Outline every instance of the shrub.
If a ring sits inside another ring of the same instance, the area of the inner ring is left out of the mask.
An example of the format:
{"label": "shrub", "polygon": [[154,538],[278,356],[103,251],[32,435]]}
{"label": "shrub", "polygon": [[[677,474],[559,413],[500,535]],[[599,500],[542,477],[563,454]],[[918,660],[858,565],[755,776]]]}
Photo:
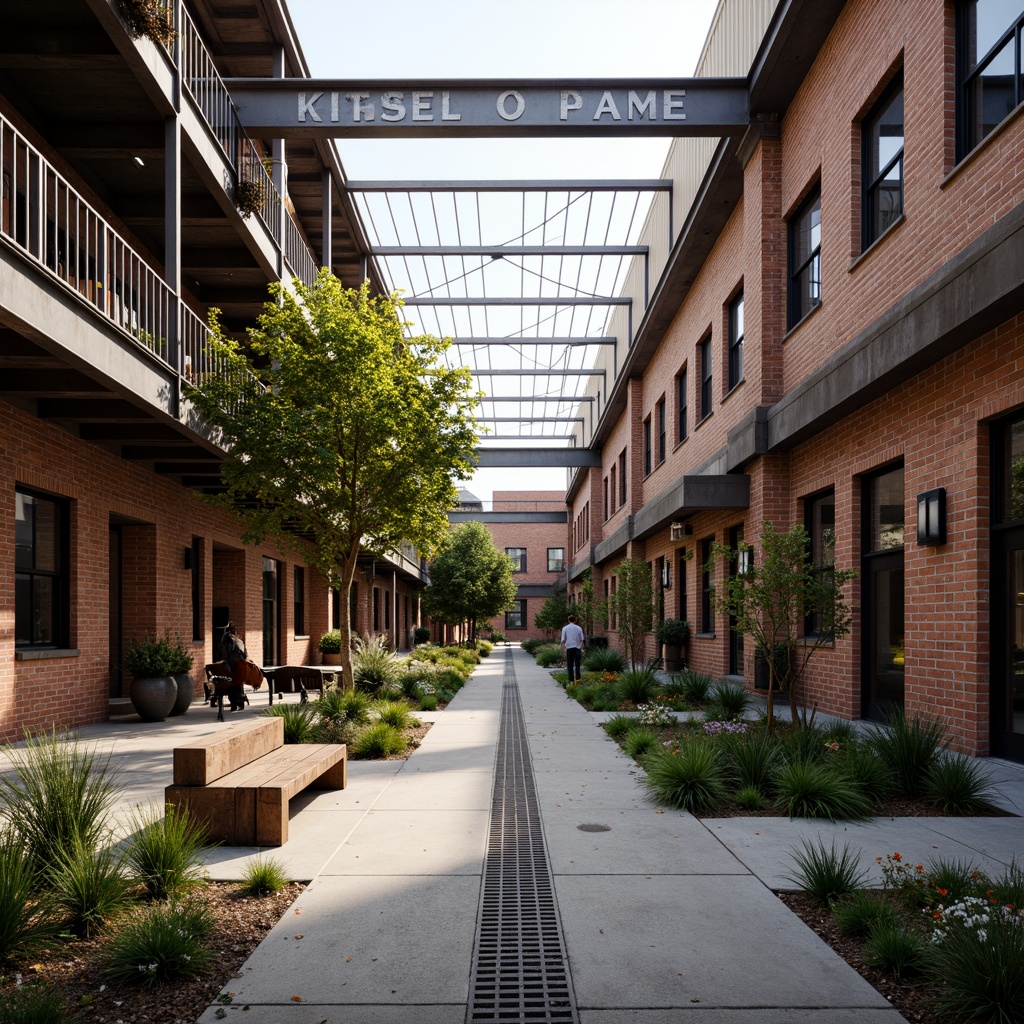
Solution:
{"label": "shrub", "polygon": [[54,903],[68,913],[70,926],[76,933],[89,938],[107,922],[132,904],[132,883],[125,875],[123,868],[124,856],[110,847],[87,848],[78,840],[72,849],[62,851],[61,860],[50,869],[47,875],[47,881]]}
{"label": "shrub", "polygon": [[319,699],[311,706],[316,714],[323,718],[339,719],[356,724],[366,724],[369,720],[369,712],[370,698],[358,690],[324,690]]}
{"label": "shrub", "polygon": [[492,645],[494,645],[507,642],[506,635],[501,629],[491,629],[490,638]]}
{"label": "shrub", "polygon": [[622,653],[614,649],[605,647],[586,650],[582,660],[581,669],[585,672],[602,672],[617,673],[623,671],[626,667],[626,660]]}
{"label": "shrub", "polygon": [[392,726],[384,722],[379,722],[366,729],[357,736],[353,744],[353,751],[357,756],[365,758],[380,758],[399,753],[405,749],[406,745],[405,739],[399,731]]}
{"label": "shrub", "polygon": [[603,728],[612,739],[619,742],[637,725],[636,719],[629,715],[615,715],[603,724]]}
{"label": "shrub", "polygon": [[136,811],[130,815],[129,823],[133,833],[126,851],[126,860],[142,883],[151,898],[160,900],[182,896],[190,889],[201,884],[204,871],[200,854],[206,842],[206,831],[203,825],[194,819],[185,808],[168,805],[162,815],[159,809],[152,809],[147,813]]}
{"label": "shrub", "polygon": [[330,654],[340,654],[341,650],[341,634],[339,630],[330,630],[322,634],[318,642],[318,648],[321,653]]}
{"label": "shrub", "polygon": [[428,642],[430,638],[430,632],[429,628],[423,627],[416,627],[413,631],[413,642],[415,647]]}
{"label": "shrub", "polygon": [[65,1024],[71,1017],[71,1013],[62,994],[58,991],[40,984],[31,984],[4,989],[4,1000],[0,1007],[0,1024]]}
{"label": "shrub", "polygon": [[261,854],[250,860],[243,869],[242,880],[243,889],[246,894],[258,897],[278,892],[288,883],[288,876],[282,863],[276,857],[264,858]]}
{"label": "shrub", "polygon": [[117,984],[137,983],[149,988],[156,983],[203,972],[212,960],[212,953],[204,943],[212,932],[214,921],[211,912],[198,901],[185,904],[156,904],[143,916],[130,922],[115,932],[107,949],[106,976]]}
{"label": "shrub", "polygon": [[618,709],[619,705],[619,701],[612,695],[608,695],[607,691],[598,690],[595,694],[591,702],[591,710],[598,712],[614,711]]}
{"label": "shrub", "polygon": [[796,867],[795,874],[786,877],[801,891],[806,893],[822,904],[827,904],[862,887],[868,875],[858,867],[859,851],[853,853],[845,843],[838,853],[833,839],[828,850],[820,839],[813,843],[803,840],[800,849],[791,850],[791,855]]}
{"label": "shrub", "polygon": [[109,755],[98,759],[94,750],[85,747],[72,737],[61,734],[54,728],[50,733],[27,739],[25,748],[6,748],[13,772],[0,775],[0,789],[7,818],[24,845],[31,861],[40,873],[59,859],[61,850],[72,849],[77,841],[87,848],[97,846],[105,837],[109,812],[116,794],[116,787]]}
{"label": "shrub", "polygon": [[379,700],[373,702],[369,708],[371,719],[391,725],[395,729],[401,730],[407,728],[416,723],[412,717],[410,708],[405,701],[397,701]]}
{"label": "shrub", "polygon": [[784,752],[788,760],[809,763],[822,763],[828,750],[823,733],[815,727],[807,725],[803,726],[793,725],[783,735]]}
{"label": "shrub", "polygon": [[650,728],[638,724],[626,734],[623,743],[623,748],[628,755],[635,759],[640,759],[652,751],[660,748],[659,738]]}
{"label": "shrub", "polygon": [[284,719],[284,744],[297,744],[310,742],[315,719],[314,704],[288,704],[278,703],[264,710],[263,714],[272,717],[280,717]]}
{"label": "shrub", "polygon": [[762,810],[766,803],[766,799],[757,788],[751,786],[747,786],[740,789],[735,796],[735,800],[738,806],[744,809],[753,811]]}
{"label": "shrub", "polygon": [[864,948],[864,958],[867,963],[888,973],[898,980],[920,974],[927,968],[930,958],[930,947],[920,933],[899,923],[881,919],[870,926]]}
{"label": "shrub", "polygon": [[677,721],[674,712],[668,707],[662,703],[653,702],[651,703],[638,705],[638,720],[642,725],[656,727],[670,727],[675,725]]}
{"label": "shrub", "polygon": [[705,674],[688,670],[681,676],[681,695],[690,703],[696,705],[702,705],[708,701],[714,681],[711,677]]}
{"label": "shrub", "polygon": [[900,921],[900,913],[896,905],[889,899],[867,890],[856,890],[837,899],[832,906],[833,916],[841,932],[845,935],[855,937],[862,937],[867,935],[871,927],[878,922],[884,922],[895,925]]}
{"label": "shrub", "polygon": [[711,744],[698,740],[685,741],[677,753],[660,750],[647,760],[645,785],[658,801],[694,813],[703,813],[713,810],[724,797],[726,772],[722,753]]}
{"label": "shrub", "polygon": [[[942,859],[928,863],[925,873],[926,884],[920,887],[922,891],[917,902],[921,903],[936,900],[947,905],[968,896],[975,895],[980,887],[989,887],[988,879],[981,875],[973,863],[966,861]],[[997,897],[999,903],[1014,902],[1011,900],[1003,900]]]}
{"label": "shrub", "polygon": [[436,692],[431,694],[426,694],[420,698],[418,708],[422,711],[433,711],[437,709],[439,703],[439,699]]}
{"label": "shrub", "polygon": [[750,699],[749,695],[743,686],[738,684],[730,684],[719,681],[715,686],[714,697],[714,702],[726,710],[730,717],[740,717],[746,709]]}
{"label": "shrub", "polygon": [[[877,803],[889,795],[893,787],[892,777],[887,767],[871,746],[854,741],[848,745],[840,747],[835,756],[835,768],[852,782],[873,803]],[[825,733],[826,741],[829,733]]]}
{"label": "shrub", "polygon": [[[466,677],[454,667],[442,667],[437,671],[435,686],[448,691],[453,695],[460,690],[466,683]],[[450,700],[451,696],[446,699]]]}
{"label": "shrub", "polygon": [[402,669],[398,658],[387,646],[387,638],[382,635],[369,635],[357,640],[353,658],[353,674],[356,687],[365,692],[375,694],[382,689],[397,688]]}
{"label": "shrub", "polygon": [[907,797],[916,798],[922,794],[928,775],[938,758],[939,750],[946,744],[945,729],[941,722],[922,718],[908,719],[902,710],[893,710],[886,715],[885,727],[877,728],[871,739],[872,745],[892,775],[898,791]]}
{"label": "shrub", "polygon": [[735,737],[724,743],[724,752],[729,761],[730,773],[740,787],[752,788],[761,793],[767,793],[771,789],[774,770],[778,767],[780,760],[779,748],[772,738],[763,732],[741,737]]}
{"label": "shrub", "polygon": [[565,665],[565,659],[564,652],[559,645],[548,644],[539,648],[534,652],[534,656],[538,665],[544,669],[553,665]]}
{"label": "shrub", "polygon": [[792,818],[824,818],[830,821],[843,820],[862,820],[870,816],[871,805],[867,797],[848,780],[828,766],[806,761],[792,761],[778,768],[774,776],[777,804]]}
{"label": "shrub", "polygon": [[524,639],[520,643],[520,648],[532,656],[538,648],[545,645],[547,641],[541,638],[532,637]]}
{"label": "shrub", "polygon": [[946,815],[964,816],[977,814],[991,808],[986,798],[992,794],[989,774],[979,761],[959,753],[946,752],[935,760],[927,774],[922,787],[924,796]]}
{"label": "shrub", "polygon": [[620,699],[631,702],[636,706],[649,703],[658,691],[659,687],[654,673],[648,669],[633,668],[622,671],[617,684],[617,691]]}
{"label": "shrub", "polygon": [[432,691],[435,679],[435,672],[425,666],[411,666],[401,677],[399,682],[403,696],[407,699],[415,701]]}
{"label": "shrub", "polygon": [[135,678],[158,677],[174,674],[177,660],[169,635],[159,639],[148,634],[141,639],[133,638],[127,644],[124,655],[124,669]]}
{"label": "shrub", "polygon": [[44,944],[60,927],[51,912],[50,902],[44,893],[41,901],[34,893],[37,876],[35,866],[19,838],[11,829],[5,828],[0,834],[0,961],[19,955],[31,953]]}

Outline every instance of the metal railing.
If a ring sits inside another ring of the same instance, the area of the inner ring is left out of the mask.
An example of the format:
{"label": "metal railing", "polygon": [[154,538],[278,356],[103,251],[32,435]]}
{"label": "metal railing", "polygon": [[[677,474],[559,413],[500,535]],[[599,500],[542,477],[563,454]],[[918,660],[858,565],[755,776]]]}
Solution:
{"label": "metal railing", "polygon": [[317,274],[317,264],[302,236],[300,229],[290,211],[285,217],[285,231],[284,256],[295,277],[299,278],[305,285],[312,285],[315,281]]}
{"label": "metal railing", "polygon": [[177,4],[180,20],[179,29],[181,49],[180,67],[181,81],[202,113],[223,151],[234,167],[237,163],[239,136],[241,131],[230,96],[212,59],[190,16],[183,4]]}

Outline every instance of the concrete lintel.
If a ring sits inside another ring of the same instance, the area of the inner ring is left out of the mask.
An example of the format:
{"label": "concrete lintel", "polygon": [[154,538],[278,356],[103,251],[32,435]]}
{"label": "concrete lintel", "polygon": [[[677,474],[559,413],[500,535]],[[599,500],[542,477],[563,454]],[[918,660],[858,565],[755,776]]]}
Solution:
{"label": "concrete lintel", "polygon": [[686,475],[643,507],[633,518],[633,539],[642,539],[666,527],[673,520],[697,511],[725,509],[743,510],[749,508],[750,490],[750,479],[744,474],[710,474],[706,475]]}
{"label": "concrete lintel", "polygon": [[476,465],[481,468],[508,467],[593,467],[602,465],[600,452],[589,449],[560,448],[556,449],[535,448],[483,449],[477,448],[476,453]]}
{"label": "concrete lintel", "polygon": [[599,564],[604,562],[625,550],[627,544],[633,537],[633,517],[629,516],[624,524],[610,536],[593,548],[593,564]]}
{"label": "concrete lintel", "polygon": [[448,513],[449,523],[479,522],[485,524],[510,523],[566,523],[568,519],[568,513],[555,511],[545,512],[487,512],[453,511]]}
{"label": "concrete lintel", "polygon": [[517,587],[517,598],[536,597],[549,597],[553,595],[555,591],[554,584],[519,584]]}
{"label": "concrete lintel", "polygon": [[726,456],[728,470],[733,471],[739,469],[759,455],[765,454],[768,449],[768,419],[770,406],[757,406],[729,431]]}

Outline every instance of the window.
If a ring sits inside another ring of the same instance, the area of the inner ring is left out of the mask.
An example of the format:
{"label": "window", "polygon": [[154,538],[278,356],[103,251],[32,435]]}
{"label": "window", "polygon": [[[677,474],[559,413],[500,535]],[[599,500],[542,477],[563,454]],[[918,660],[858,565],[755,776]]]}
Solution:
{"label": "window", "polygon": [[686,569],[687,559],[686,548],[678,550],[678,600],[677,617],[683,621],[687,621],[688,617],[687,582]]}
{"label": "window", "polygon": [[527,549],[518,547],[506,547],[505,552],[513,561],[515,564],[513,571],[518,573],[527,571]]}
{"label": "window", "polygon": [[677,387],[677,406],[678,410],[677,425],[677,443],[685,441],[688,435],[688,404],[687,371],[684,367],[676,377]]}
{"label": "window", "polygon": [[609,503],[609,481],[606,475],[603,480],[603,495],[604,519],[607,520],[611,514],[611,509]]}
{"label": "window", "polygon": [[657,460],[658,464],[664,462],[666,457],[666,402],[663,396],[656,405],[657,445]]}
{"label": "window", "polygon": [[901,72],[894,82],[890,85],[863,124],[863,170],[864,188],[863,211],[863,247],[867,248],[903,215],[904,90]]}
{"label": "window", "polygon": [[666,573],[666,562],[664,557],[659,556],[655,561],[655,577],[653,581],[655,598],[655,618],[657,622],[663,622],[665,618],[665,605],[664,592],[667,588]]}
{"label": "window", "polygon": [[603,582],[603,598],[604,620],[604,629],[608,630],[610,626],[611,600],[610,602],[610,583],[606,578]]}
{"label": "window", "polygon": [[620,505],[625,504],[627,499],[626,457],[626,450],[624,449],[618,456],[619,476],[619,501]]}
{"label": "window", "polygon": [[189,566],[191,573],[191,587],[192,637],[193,641],[202,641],[204,637],[204,624],[202,612],[202,538],[193,536],[189,553]]}
{"label": "window", "polygon": [[304,581],[304,566],[294,566],[293,583],[294,623],[294,636],[306,636],[304,612],[305,592]]}
{"label": "window", "polygon": [[904,468],[901,466],[893,470],[871,478],[869,485],[868,504],[869,521],[866,552],[877,552],[903,548],[905,511],[904,502]]}
{"label": "window", "polygon": [[565,570],[565,552],[564,548],[547,548],[547,564],[548,572],[554,572],[559,573]]}
{"label": "window", "polygon": [[513,602],[513,607],[505,612],[505,630],[526,629],[527,604],[526,599],[518,599]]}
{"label": "window", "polygon": [[617,631],[618,625],[618,614],[616,598],[617,590],[617,577],[612,575],[608,603],[610,619],[610,628]]}
{"label": "window", "polygon": [[[835,563],[835,492],[831,491],[806,499],[804,503],[805,513],[805,525],[810,541],[810,559],[816,573],[822,578],[827,578]],[[821,608],[810,610],[806,617],[805,632],[807,636],[818,636],[822,628]]]}
{"label": "window", "polygon": [[712,361],[711,336],[709,335],[698,345],[701,379],[700,415],[702,420],[712,412]]}
{"label": "window", "polygon": [[997,127],[1023,100],[1021,32],[1024,28],[1024,4],[1019,0],[970,0],[961,4],[959,11],[957,50],[959,93],[958,158],[962,158]]}
{"label": "window", "polygon": [[68,507],[65,502],[18,489],[15,493],[16,503],[15,528],[15,646],[67,647],[69,640],[68,521]]}
{"label": "window", "polygon": [[615,504],[617,496],[617,471],[616,466],[612,465],[610,472],[611,505],[609,508],[609,516],[615,511]]}
{"label": "window", "polygon": [[728,387],[731,391],[743,380],[744,310],[744,297],[742,291],[729,305],[728,377]]}
{"label": "window", "polygon": [[821,303],[821,207],[819,186],[814,189],[808,198],[789,223],[789,290],[787,327],[791,330],[813,309]]}
{"label": "window", "polygon": [[[728,653],[729,671],[730,675],[742,675],[744,666],[744,642],[743,633],[735,628],[737,624],[737,617],[730,615],[729,620],[729,648]],[[746,552],[740,550],[743,540],[743,528],[741,524],[730,528],[728,538],[729,549],[738,553],[736,557],[730,561],[729,570],[730,579],[735,579],[741,572],[745,571],[741,560]]]}
{"label": "window", "polygon": [[712,593],[713,589],[712,574],[710,567],[711,551],[714,537],[706,537],[701,542],[701,633],[706,634],[712,634],[714,630],[714,621],[712,601]]}
{"label": "window", "polygon": [[644,476],[650,475],[652,468],[652,427],[651,418],[647,417],[643,423],[643,443],[644,465]]}

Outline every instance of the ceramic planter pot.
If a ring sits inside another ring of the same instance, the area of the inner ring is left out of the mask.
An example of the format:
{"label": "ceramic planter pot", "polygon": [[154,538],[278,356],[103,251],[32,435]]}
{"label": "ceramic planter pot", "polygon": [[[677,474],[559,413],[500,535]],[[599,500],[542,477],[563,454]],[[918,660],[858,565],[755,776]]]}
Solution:
{"label": "ceramic planter pot", "polygon": [[664,671],[671,673],[681,672],[685,668],[682,651],[682,645],[676,644],[663,644],[664,664]]}
{"label": "ceramic planter pot", "polygon": [[173,676],[177,689],[175,701],[168,716],[180,716],[187,712],[194,698],[195,692],[195,682],[190,673],[181,673]]}
{"label": "ceramic planter pot", "polygon": [[178,687],[173,677],[169,676],[160,677],[138,677],[133,679],[129,693],[130,700],[135,710],[144,721],[163,721],[174,707],[178,692]]}
{"label": "ceramic planter pot", "polygon": [[342,656],[340,652],[332,653],[322,652],[322,662],[324,665],[339,666],[342,664]]}

